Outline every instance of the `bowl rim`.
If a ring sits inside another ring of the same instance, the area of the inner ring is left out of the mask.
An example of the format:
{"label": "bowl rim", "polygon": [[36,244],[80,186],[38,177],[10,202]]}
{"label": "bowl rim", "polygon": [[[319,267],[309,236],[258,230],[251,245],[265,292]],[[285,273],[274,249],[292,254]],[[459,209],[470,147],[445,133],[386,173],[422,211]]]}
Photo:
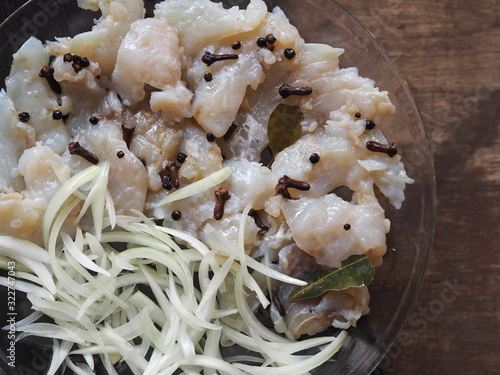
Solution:
{"label": "bowl rim", "polygon": [[[410,287],[414,288],[411,296],[406,296],[408,303],[407,309],[395,330],[395,333],[387,343],[383,349],[373,354],[377,357],[372,363],[369,373],[375,370],[379,365],[397,340],[403,328],[407,322],[416,304],[424,284],[427,268],[432,251],[436,228],[437,212],[437,198],[436,175],[431,146],[431,141],[422,119],[422,114],[417,103],[412,89],[407,80],[393,58],[375,35],[347,8],[336,0],[325,0],[331,2],[361,27],[364,31],[377,45],[385,55],[401,82],[408,91],[411,104],[416,110],[415,114],[418,118],[416,120],[421,128],[424,136],[424,143],[425,151],[429,159],[429,164],[425,166],[431,169],[427,172],[431,179],[431,184],[426,187],[426,191],[429,195],[428,198],[431,203],[427,209],[431,222],[427,223],[430,233],[427,233],[428,239],[425,245],[425,259],[419,264],[418,277],[411,277],[406,287],[407,293]],[[42,0],[28,0],[9,15],[0,23],[0,30],[4,29],[5,27],[16,19],[20,13],[34,4],[38,3]],[[315,0],[307,0],[310,2]]]}

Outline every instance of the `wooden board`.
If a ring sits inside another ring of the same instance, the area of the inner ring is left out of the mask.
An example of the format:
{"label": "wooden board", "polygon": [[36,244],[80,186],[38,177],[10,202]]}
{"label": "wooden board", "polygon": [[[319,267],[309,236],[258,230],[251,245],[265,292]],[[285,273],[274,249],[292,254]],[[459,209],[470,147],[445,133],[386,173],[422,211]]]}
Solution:
{"label": "wooden board", "polygon": [[381,367],[384,374],[426,374],[431,375],[454,374],[498,374],[500,365],[500,133],[500,1],[430,0],[339,0],[342,4],[364,23],[382,43],[406,77],[422,113],[423,120],[432,143],[437,178],[438,200],[438,215],[435,242],[429,263],[426,279],[414,310],[413,318],[404,328],[405,334],[398,340]]}

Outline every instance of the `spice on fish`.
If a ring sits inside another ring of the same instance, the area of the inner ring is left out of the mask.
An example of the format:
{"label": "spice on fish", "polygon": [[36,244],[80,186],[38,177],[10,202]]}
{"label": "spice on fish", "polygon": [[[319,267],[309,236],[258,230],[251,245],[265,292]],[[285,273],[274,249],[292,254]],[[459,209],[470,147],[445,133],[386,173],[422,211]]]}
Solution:
{"label": "spice on fish", "polygon": [[235,41],[237,42],[233,42],[231,45],[232,49],[237,50],[241,48],[241,43],[240,41]]}
{"label": "spice on fish", "polygon": [[212,73],[208,72],[204,74],[204,80],[207,82],[211,82],[213,80],[213,76]]}
{"label": "spice on fish", "polygon": [[29,121],[30,119],[30,114],[27,112],[22,112],[18,114],[19,121],[25,123]]}
{"label": "spice on fish", "polygon": [[215,193],[216,201],[214,209],[214,216],[215,220],[219,220],[223,219],[225,202],[231,198],[231,195],[230,195],[228,190],[224,188],[219,188]]}
{"label": "spice on fish", "polygon": [[163,188],[168,191],[172,190],[174,186],[173,185],[172,179],[170,175],[166,175],[161,177],[161,180]]}
{"label": "spice on fish", "polygon": [[290,188],[296,189],[302,191],[306,191],[310,190],[310,185],[307,183],[292,179],[285,175],[279,179],[278,183],[276,186],[276,192],[284,197],[284,198],[291,199],[291,196],[288,190]]}
{"label": "spice on fish", "polygon": [[202,58],[203,64],[204,62],[207,66],[211,66],[214,63],[219,61],[230,60],[235,60],[239,58],[240,57],[236,54],[222,54],[218,55],[210,53],[211,52],[206,51]]}
{"label": "spice on fish", "polygon": [[175,162],[171,162],[166,168],[166,169],[169,173],[171,178],[173,187],[177,188],[176,189],[180,187],[179,171],[179,167],[177,166]]}
{"label": "spice on fish", "polygon": [[117,153],[117,157],[121,159],[121,157],[122,159],[125,155],[123,151],[118,151]]}
{"label": "spice on fish", "polygon": [[177,155],[176,160],[181,164],[182,164],[186,161],[187,157],[187,155],[185,153],[181,152],[180,151]]}
{"label": "spice on fish", "polygon": [[320,156],[316,153],[314,153],[310,155],[309,159],[312,164],[317,164],[320,160]]}
{"label": "spice on fish", "polygon": [[311,87],[297,87],[289,86],[289,85],[285,83],[285,84],[281,85],[278,91],[281,97],[285,99],[286,98],[290,96],[295,95],[304,96],[312,94],[313,91]]}
{"label": "spice on fish", "polygon": [[216,138],[212,133],[207,133],[206,138],[208,141],[209,142],[213,142],[217,139]]}
{"label": "spice on fish", "polygon": [[94,125],[97,125],[99,122],[99,118],[95,116],[91,116],[89,119],[89,122]]}
{"label": "spice on fish", "polygon": [[178,221],[182,218],[182,214],[181,211],[177,210],[175,210],[171,213],[171,217],[174,221]]}
{"label": "spice on fish", "polygon": [[84,68],[86,68],[90,66],[90,62],[88,58],[85,57],[81,58],[81,60],[80,65]]}
{"label": "spice on fish", "polygon": [[82,147],[79,143],[80,142],[71,142],[68,146],[68,151],[73,155],[77,155],[82,157],[89,162],[93,164],[98,164],[99,160],[97,156],[95,154],[88,150]]}
{"label": "spice on fish", "polygon": [[345,224],[343,228],[347,231],[351,229],[351,225],[347,223],[348,224]]}
{"label": "spice on fish", "polygon": [[387,154],[391,158],[396,155],[398,151],[396,146],[394,142],[392,142],[386,145],[375,141],[367,141],[366,144],[367,149],[374,152],[379,152]]}
{"label": "spice on fish", "polygon": [[251,209],[248,214],[249,216],[253,218],[255,223],[259,229],[259,230],[258,234],[262,235],[269,231],[269,227],[262,221],[257,211],[253,209]]}
{"label": "spice on fish", "polygon": [[40,69],[39,75],[41,78],[45,78],[50,87],[53,92],[59,95],[62,94],[62,89],[59,83],[55,80],[54,75],[54,69],[49,66],[45,66]]}
{"label": "spice on fish", "polygon": [[376,126],[375,122],[374,122],[371,120],[366,120],[366,124],[365,126],[366,130],[373,130]]}
{"label": "spice on fish", "polygon": [[61,120],[63,117],[63,113],[59,110],[54,110],[52,114],[52,118],[55,120]]}
{"label": "spice on fish", "polygon": [[66,53],[63,57],[63,61],[68,63],[72,63],[72,66],[76,74],[84,68],[86,68],[90,66],[90,61],[87,57],[82,57],[77,54]]}
{"label": "spice on fish", "polygon": [[286,49],[285,48],[284,55],[288,60],[289,60],[293,59],[296,55],[296,53],[294,49],[290,48]]}
{"label": "spice on fish", "polygon": [[265,38],[258,38],[256,42],[257,45],[262,48],[267,47],[268,43],[267,39]]}
{"label": "spice on fish", "polygon": [[359,112],[354,115],[354,116],[359,119],[360,117],[361,119],[361,112],[360,114]]}
{"label": "spice on fish", "polygon": [[277,41],[276,37],[272,34],[268,34],[266,37],[266,39],[268,43],[268,44],[272,45]]}

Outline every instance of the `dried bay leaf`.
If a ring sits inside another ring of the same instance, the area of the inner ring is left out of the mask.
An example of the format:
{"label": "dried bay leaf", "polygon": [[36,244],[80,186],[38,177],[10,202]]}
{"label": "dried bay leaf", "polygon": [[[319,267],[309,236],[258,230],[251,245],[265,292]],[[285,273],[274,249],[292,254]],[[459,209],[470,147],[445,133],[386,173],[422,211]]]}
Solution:
{"label": "dried bay leaf", "polygon": [[360,255],[353,255],[343,261],[340,268],[334,268],[331,270],[309,270],[304,273],[302,280],[308,282],[308,285],[295,287],[290,295],[289,300],[293,302],[309,298],[319,297],[328,291],[337,291],[344,290],[351,287],[362,287],[370,284],[373,279],[375,273],[375,269],[366,255],[366,254]]}
{"label": "dried bay leaf", "polygon": [[298,105],[292,106],[281,103],[276,106],[276,107],[271,114],[268,123],[267,135],[268,135],[269,146],[274,156],[285,148],[294,144],[302,136],[302,130],[300,125],[303,115]]}

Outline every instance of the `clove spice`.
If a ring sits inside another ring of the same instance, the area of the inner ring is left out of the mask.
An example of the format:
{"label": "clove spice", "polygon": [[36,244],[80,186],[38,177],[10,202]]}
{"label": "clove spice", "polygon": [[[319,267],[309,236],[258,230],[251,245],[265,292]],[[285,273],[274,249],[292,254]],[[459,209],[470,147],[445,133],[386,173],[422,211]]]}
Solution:
{"label": "clove spice", "polygon": [[396,155],[398,151],[396,146],[394,142],[392,142],[386,145],[387,144],[382,144],[378,142],[372,141],[367,141],[366,144],[367,149],[374,152],[379,152],[387,154],[391,158]]}
{"label": "clove spice", "polygon": [[40,69],[39,76],[46,79],[52,91],[58,95],[62,94],[62,89],[59,83],[55,80],[54,75],[54,69],[49,66],[45,66]]}
{"label": "clove spice", "polygon": [[230,60],[235,60],[239,58],[240,57],[236,54],[222,54],[218,55],[210,53],[211,52],[206,51],[202,58],[203,63],[204,63],[208,66],[212,65],[214,63],[219,61]]}
{"label": "clove spice", "polygon": [[219,188],[215,193],[216,201],[214,209],[214,216],[215,220],[219,220],[223,219],[225,202],[231,198],[231,197],[228,190],[224,188]]}
{"label": "clove spice", "polygon": [[293,188],[302,191],[307,191],[310,189],[310,185],[308,183],[295,180],[294,180],[289,177],[286,175],[279,179],[277,186],[276,184],[276,191],[277,193],[282,195],[284,198],[291,199],[291,196],[288,190],[289,188]]}
{"label": "clove spice", "polygon": [[98,158],[95,154],[88,150],[82,147],[79,143],[80,142],[70,142],[68,146],[68,151],[73,155],[78,155],[82,157],[89,162],[93,164],[97,164],[99,163],[99,159]]}
{"label": "clove spice", "polygon": [[168,165],[167,165],[166,169],[169,173],[171,178],[172,184],[173,187],[177,189],[180,187],[179,171],[179,167],[177,166],[175,162],[172,162]]}
{"label": "clove spice", "polygon": [[310,95],[313,91],[311,87],[297,87],[289,86],[289,85],[285,83],[285,84],[281,85],[278,91],[281,97],[285,99],[286,98],[290,96],[295,95],[303,96]]}
{"label": "clove spice", "polygon": [[248,214],[248,215],[254,219],[255,223],[260,230],[259,230],[258,234],[262,235],[269,231],[269,227],[265,224],[264,223],[259,216],[258,212],[256,210],[252,209],[251,209]]}

